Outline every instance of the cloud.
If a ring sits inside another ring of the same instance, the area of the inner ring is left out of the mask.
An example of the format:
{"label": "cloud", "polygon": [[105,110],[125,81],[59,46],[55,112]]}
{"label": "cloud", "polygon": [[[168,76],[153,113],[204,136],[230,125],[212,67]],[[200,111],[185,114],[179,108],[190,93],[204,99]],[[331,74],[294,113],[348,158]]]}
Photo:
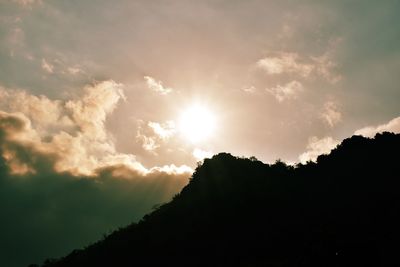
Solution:
{"label": "cloud", "polygon": [[305,77],[309,76],[312,71],[314,67],[313,65],[299,62],[299,58],[298,54],[294,53],[290,53],[280,52],[276,56],[268,57],[261,59],[257,62],[257,66],[265,71],[269,74],[273,75],[275,74],[290,73],[300,74],[298,75]]}
{"label": "cloud", "polygon": [[400,133],[400,117],[396,117],[388,122],[387,123],[376,126],[371,126],[365,127],[354,132],[355,135],[361,135],[367,137],[372,137],[376,135],[374,134],[381,133],[387,131],[389,132]]}
{"label": "cloud", "polygon": [[[320,139],[316,137],[310,137],[307,147],[307,151],[301,154],[299,157],[300,162],[305,163],[310,160],[315,161],[319,155],[328,153],[339,144],[339,141],[330,137],[325,137]],[[365,137],[374,137],[377,133],[381,133],[387,131],[389,132],[400,133],[400,117],[396,117],[387,123],[376,126],[369,126],[355,131],[353,135],[361,135]]]}
{"label": "cloud", "polygon": [[[75,64],[71,63],[68,59],[61,55],[57,55],[59,56],[51,60],[43,58],[42,58],[41,62],[41,66],[42,70],[49,74],[58,74],[59,78],[62,75],[69,77],[67,76],[74,76],[87,74],[85,72],[80,65],[81,64]],[[30,60],[34,60],[34,59],[31,55],[27,54],[26,57]]]}
{"label": "cloud", "polygon": [[155,151],[156,149],[160,147],[160,145],[154,137],[143,135],[145,134],[138,133],[136,137],[136,138],[140,143],[141,141],[142,147],[143,149],[154,154],[158,154]]}
{"label": "cloud", "polygon": [[162,95],[166,95],[172,92],[173,91],[172,88],[166,87],[163,86],[161,81],[157,81],[153,78],[149,76],[144,76],[144,78],[149,89],[153,90],[153,91]]}
{"label": "cloud", "polygon": [[[61,173],[50,170],[15,176],[2,166],[9,166],[0,159],[0,208],[2,212],[0,250],[0,256],[3,264],[10,267],[25,266],[34,262],[38,263],[49,257],[61,257],[78,247],[83,247],[101,238],[103,234],[132,222],[137,221],[155,205],[168,201],[187,183],[188,169],[172,165],[152,169],[145,175],[124,165],[115,165],[98,169],[95,177],[77,176],[66,173]],[[24,250],[24,257],[15,258],[16,253]],[[29,156],[42,157],[37,152]],[[46,162],[42,162],[42,169],[46,170]]]}
{"label": "cloud", "polygon": [[242,91],[249,94],[254,94],[257,90],[255,86],[246,86],[242,88]]}
{"label": "cloud", "polygon": [[67,67],[67,72],[72,75],[75,75],[80,74],[85,72],[81,69],[82,68],[77,67]]}
{"label": "cloud", "polygon": [[153,154],[157,154],[156,151],[159,147],[160,148],[162,143],[165,143],[176,134],[176,129],[174,121],[167,121],[163,123],[154,122],[150,121],[146,123],[140,119],[138,122],[138,128],[136,136],[136,140],[141,144],[143,149]]}
{"label": "cloud", "polygon": [[274,96],[280,102],[284,101],[284,100],[296,98],[299,93],[304,89],[302,84],[300,82],[296,81],[292,81],[284,85],[278,85],[275,87],[266,90]]}
{"label": "cloud", "polygon": [[[153,205],[167,201],[185,185],[193,170],[187,166],[166,165],[147,168],[136,159],[135,155],[117,152],[108,132],[105,127],[106,117],[115,110],[120,100],[124,98],[123,85],[110,80],[97,83],[84,87],[81,97],[69,100],[52,100],[44,96],[35,96],[24,91],[0,88],[0,210],[2,210],[2,220],[0,224],[0,257],[3,262],[12,262],[19,267],[34,262],[40,262],[46,257],[60,257],[76,247],[82,247],[100,238],[103,233],[141,218]],[[161,138],[169,138],[171,123],[160,124],[152,122],[148,127]],[[21,250],[26,251],[23,258],[15,260],[12,255]]]}
{"label": "cloud", "polygon": [[95,139],[103,139],[107,137],[105,132],[104,123],[108,114],[112,113],[120,99],[124,99],[125,97],[123,92],[122,85],[111,80],[99,83],[95,85],[89,85],[84,88],[84,96],[78,100],[73,100],[66,102],[65,107],[71,112],[71,116],[73,120],[81,130],[83,132]]}
{"label": "cloud", "polygon": [[339,108],[338,104],[332,101],[329,101],[324,104],[323,110],[321,114],[321,118],[323,119],[325,123],[331,127],[333,127],[342,120],[342,115],[340,111],[339,112]]}
{"label": "cloud", "polygon": [[135,140],[136,138],[136,142],[140,143],[143,149],[153,154],[158,154],[154,151],[161,146],[159,144],[156,136],[154,136],[154,133],[150,127],[142,120],[138,120],[137,123],[138,125]]}
{"label": "cloud", "polygon": [[337,65],[333,59],[335,50],[338,43],[340,43],[340,38],[336,41],[331,41],[326,52],[319,56],[301,57],[299,54],[291,52],[277,52],[272,55],[261,59],[257,61],[256,66],[260,69],[264,70],[267,74],[272,75],[290,74],[298,76],[302,78],[315,77],[319,76],[331,83],[335,83],[341,80],[341,76],[335,72]]}
{"label": "cloud", "polygon": [[[83,94],[81,98],[67,101],[51,100],[44,96],[34,96],[22,91],[0,88],[0,108],[4,109],[1,119],[5,122],[12,120],[18,121],[19,125],[24,125],[18,131],[14,130],[12,135],[5,135],[11,130],[6,127],[10,124],[1,123],[5,142],[3,146],[10,141],[16,142],[19,150],[28,149],[34,151],[52,155],[54,161],[51,166],[58,172],[70,172],[76,175],[95,175],[96,169],[114,165],[123,164],[134,170],[138,170],[142,173],[147,173],[142,165],[136,161],[135,156],[130,154],[121,154],[116,151],[115,146],[105,127],[106,117],[113,112],[120,100],[125,98],[123,92],[123,85],[110,80],[83,87]],[[150,123],[150,129],[161,139],[167,139],[171,134],[171,121],[164,124]],[[2,154],[13,155],[12,162],[24,161],[17,156],[21,154],[14,150],[15,146],[5,146]],[[36,167],[28,162],[24,162],[28,168],[35,170]],[[149,147],[152,141],[147,141]]]}
{"label": "cloud", "polygon": [[205,159],[206,158],[210,158],[214,155],[213,154],[211,151],[207,151],[197,148],[195,148],[192,153],[193,156],[197,161],[201,161]]}
{"label": "cloud", "polygon": [[305,163],[309,161],[316,161],[317,157],[320,155],[329,153],[330,151],[336,147],[339,143],[339,141],[334,139],[331,137],[325,137],[320,139],[316,137],[311,137],[309,140],[307,147],[307,151],[303,153],[299,156],[299,159],[301,163]]}
{"label": "cloud", "polygon": [[173,136],[176,132],[176,130],[175,123],[172,121],[168,121],[162,124],[155,122],[150,122],[152,121],[148,122],[148,125],[159,138],[163,140],[166,140]]}
{"label": "cloud", "polygon": [[62,101],[56,100],[51,100],[44,96],[36,96],[21,90],[11,90],[0,86],[0,110],[25,114],[24,116],[28,116],[30,121],[38,132],[43,135],[49,134],[53,134],[54,130],[61,128],[68,128],[73,127],[73,123],[71,119],[63,113]]}
{"label": "cloud", "polygon": [[42,59],[42,61],[41,65],[42,69],[49,73],[54,73],[54,65],[51,64],[44,59]]}
{"label": "cloud", "polygon": [[333,61],[332,56],[329,52],[327,52],[321,56],[312,58],[315,64],[315,72],[319,75],[324,78],[329,82],[333,84],[337,83],[338,82],[342,79],[342,76],[334,71],[337,67],[337,64]]}

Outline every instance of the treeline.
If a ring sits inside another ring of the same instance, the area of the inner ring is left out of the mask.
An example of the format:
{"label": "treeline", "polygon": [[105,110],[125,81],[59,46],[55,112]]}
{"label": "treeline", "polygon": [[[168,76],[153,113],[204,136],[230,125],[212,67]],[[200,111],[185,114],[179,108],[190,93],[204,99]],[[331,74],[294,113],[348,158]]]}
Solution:
{"label": "treeline", "polygon": [[329,154],[318,157],[317,162],[290,166],[280,161],[270,165],[261,162],[254,158],[247,159],[235,157],[227,153],[222,153],[204,161],[196,170],[187,186],[169,202],[159,207],[139,222],[117,230],[100,241],[82,250],[76,250],[62,259],[45,261],[44,267],[83,266],[366,266],[400,266],[399,250],[400,226],[400,134],[382,133],[372,139],[356,136],[345,140]]}

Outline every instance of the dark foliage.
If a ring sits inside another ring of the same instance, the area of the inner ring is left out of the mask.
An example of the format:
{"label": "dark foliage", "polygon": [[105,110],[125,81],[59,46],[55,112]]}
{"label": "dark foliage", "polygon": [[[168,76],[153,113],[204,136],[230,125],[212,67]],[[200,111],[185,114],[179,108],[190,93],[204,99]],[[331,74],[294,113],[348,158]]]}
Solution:
{"label": "dark foliage", "polygon": [[118,230],[96,243],[83,250],[76,250],[61,260],[49,260],[44,267],[82,266],[276,266],[400,266],[400,186],[399,167],[400,135],[385,133],[370,139],[357,136],[347,139],[328,155],[320,156],[317,162],[291,167],[280,161],[272,165],[265,164],[255,159],[241,159],[224,152],[206,160],[196,170],[189,184],[170,202],[159,207],[136,224]]}

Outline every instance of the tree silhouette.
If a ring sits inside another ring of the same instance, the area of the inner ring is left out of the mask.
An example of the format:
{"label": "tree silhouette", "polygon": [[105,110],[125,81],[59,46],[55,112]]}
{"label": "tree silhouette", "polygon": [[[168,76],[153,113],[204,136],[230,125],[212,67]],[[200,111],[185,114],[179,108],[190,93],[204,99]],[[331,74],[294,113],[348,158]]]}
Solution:
{"label": "tree silhouette", "polygon": [[238,158],[226,153],[221,153],[199,164],[188,185],[171,201],[156,208],[139,222],[117,230],[100,241],[82,250],[76,250],[62,259],[45,262],[44,267],[79,266],[390,266],[399,266],[400,185],[399,168],[400,135],[382,132],[371,139],[355,136],[345,140],[328,155],[319,156],[316,163],[298,164],[295,168],[279,160],[271,165],[262,163],[255,158]]}

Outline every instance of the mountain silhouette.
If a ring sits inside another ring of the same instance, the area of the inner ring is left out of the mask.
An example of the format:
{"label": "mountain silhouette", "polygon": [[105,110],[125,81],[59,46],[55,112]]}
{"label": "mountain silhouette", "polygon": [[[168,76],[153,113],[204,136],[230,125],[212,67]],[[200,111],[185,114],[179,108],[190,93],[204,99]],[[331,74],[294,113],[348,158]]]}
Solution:
{"label": "mountain silhouette", "polygon": [[187,186],[168,203],[162,205],[146,216],[139,222],[117,230],[103,239],[82,250],[76,250],[62,259],[48,260],[41,266],[47,267],[82,266],[320,266],[400,266],[400,156],[400,134],[382,133],[371,139],[357,136],[346,139],[328,155],[319,156],[316,163],[311,162],[290,167],[280,160],[271,165],[263,163],[254,158],[238,158],[226,153],[218,154],[199,165]]}

